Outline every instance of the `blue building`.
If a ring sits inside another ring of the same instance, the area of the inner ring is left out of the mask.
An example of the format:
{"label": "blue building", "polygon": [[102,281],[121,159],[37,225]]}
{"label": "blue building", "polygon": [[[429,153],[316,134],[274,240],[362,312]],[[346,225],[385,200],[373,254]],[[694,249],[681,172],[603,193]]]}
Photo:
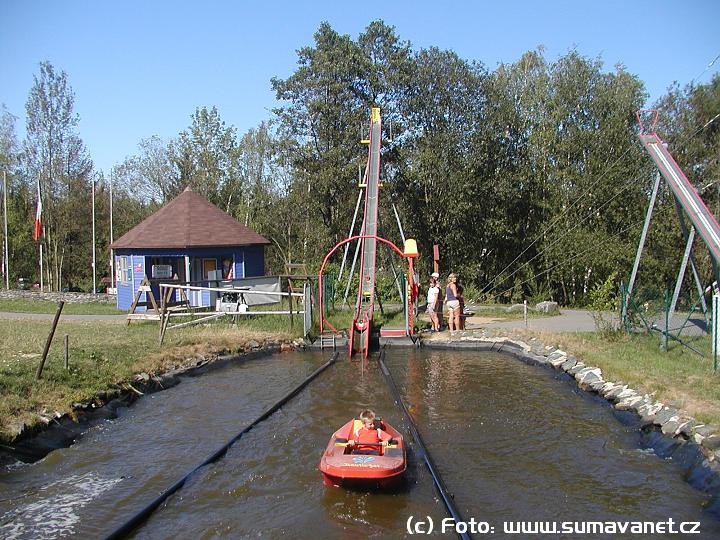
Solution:
{"label": "blue building", "polygon": [[[146,277],[151,279],[155,298],[159,300],[158,285],[160,281],[176,280],[206,287],[209,281],[220,279],[237,279],[264,275],[264,248],[270,242],[212,204],[203,197],[188,188],[177,197],[129,231],[112,244],[116,271],[117,307],[122,310],[130,309],[141,284]],[[210,295],[203,291],[191,291],[188,298],[193,306],[206,306],[210,304]],[[147,292],[142,292],[140,303],[147,301]]]}

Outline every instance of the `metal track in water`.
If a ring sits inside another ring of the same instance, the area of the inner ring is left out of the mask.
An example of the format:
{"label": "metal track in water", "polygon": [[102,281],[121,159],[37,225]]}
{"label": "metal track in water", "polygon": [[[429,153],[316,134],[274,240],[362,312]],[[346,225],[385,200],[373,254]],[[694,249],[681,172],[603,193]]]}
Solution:
{"label": "metal track in water", "polygon": [[[378,360],[379,365],[392,394],[393,398],[401,413],[405,418],[406,422],[415,441],[419,456],[425,464],[429,471],[436,489],[449,515],[454,519],[456,524],[462,522],[466,522],[456,507],[453,498],[452,494],[448,491],[440,474],[437,470],[433,460],[425,445],[414,420],[404,403],[392,375],[384,363],[385,350],[383,349]],[[472,538],[469,534],[457,532],[458,537],[464,540]]]}
{"label": "metal track in water", "polygon": [[218,460],[223,457],[231,446],[258,424],[270,417],[286,403],[298,394],[311,382],[337,360],[339,354],[337,351],[328,361],[319,367],[302,382],[226,443],[183,477],[164,491],[154,500],[106,537],[106,540],[114,540],[124,538],[140,525],[167,499],[173,494],[182,488],[186,481],[196,472],[203,467]]}

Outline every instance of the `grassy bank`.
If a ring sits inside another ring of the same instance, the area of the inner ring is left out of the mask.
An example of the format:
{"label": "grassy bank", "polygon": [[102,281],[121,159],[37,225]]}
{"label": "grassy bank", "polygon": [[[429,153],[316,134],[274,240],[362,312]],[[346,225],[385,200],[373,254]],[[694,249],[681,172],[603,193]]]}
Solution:
{"label": "grassy bank", "polygon": [[[32,425],[40,420],[40,414],[52,415],[55,411],[68,412],[73,402],[89,400],[100,391],[117,391],[119,384],[130,379],[134,373],[154,373],[182,365],[189,358],[198,358],[206,354],[241,351],[250,341],[278,340],[295,337],[302,332],[301,328],[291,334],[287,321],[280,322],[275,317],[275,328],[267,331],[268,321],[253,320],[236,325],[223,322],[168,331],[163,348],[158,345],[158,322],[135,322],[127,327],[124,321],[60,321],[41,379],[36,382],[35,375],[50,328],[51,321],[22,320],[0,320],[0,438],[8,440],[22,422]],[[69,369],[63,369],[64,333],[69,335]]]}
{"label": "grassy bank", "polygon": [[[59,303],[45,300],[11,299],[0,299],[0,312],[29,313],[55,313]],[[63,308],[63,314],[114,315],[120,315],[126,313],[117,309],[114,303],[110,304],[96,303],[66,303]]]}
{"label": "grassy bank", "polygon": [[660,339],[657,334],[627,336],[622,334],[612,341],[595,333],[571,333],[565,334],[534,332],[534,336],[544,343],[557,346],[580,358],[584,363],[602,368],[604,379],[616,382],[622,381],[638,391],[654,395],[654,399],[683,409],[699,421],[706,423],[720,424],[720,371],[713,372],[711,352],[711,341],[709,337],[688,337],[684,341],[704,354],[704,358],[673,341],[665,353],[659,349]]}

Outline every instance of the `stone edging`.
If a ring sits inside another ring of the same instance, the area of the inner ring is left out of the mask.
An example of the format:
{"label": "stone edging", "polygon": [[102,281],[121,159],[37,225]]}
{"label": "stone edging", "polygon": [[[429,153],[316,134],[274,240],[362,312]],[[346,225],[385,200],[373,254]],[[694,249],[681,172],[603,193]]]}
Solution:
{"label": "stone edging", "polygon": [[8,299],[15,300],[19,299],[40,300],[56,302],[63,301],[66,303],[83,303],[114,304],[116,301],[115,296],[109,296],[105,294],[77,293],[68,292],[64,293],[58,292],[44,292],[33,290],[17,290],[11,289],[9,290],[0,290],[0,299]]}
{"label": "stone edging", "polygon": [[578,387],[584,391],[597,394],[610,403],[616,410],[634,413],[639,429],[650,437],[650,445],[661,458],[672,457],[686,471],[686,479],[693,487],[716,496],[720,496],[720,430],[717,426],[700,424],[682,411],[653,400],[650,395],[642,395],[622,382],[612,382],[604,380],[600,368],[587,365],[579,359],[554,347],[543,345],[534,338],[532,346],[516,338],[502,337],[473,337],[462,335],[455,341],[424,341],[422,346],[429,349],[447,349],[470,350],[507,353],[529,364],[541,366],[564,372],[575,380]]}
{"label": "stone edging", "polygon": [[33,462],[43,458],[53,450],[70,446],[91,427],[100,421],[117,418],[117,409],[129,406],[142,396],[164,390],[175,386],[181,382],[180,376],[196,376],[211,370],[220,368],[231,362],[245,361],[277,353],[303,349],[303,343],[299,340],[287,342],[268,341],[262,344],[256,341],[250,341],[244,351],[230,354],[215,354],[202,357],[188,358],[179,367],[157,374],[140,373],[133,376],[131,380],[118,383],[116,390],[98,392],[91,400],[73,403],[71,413],[41,414],[41,421],[33,426],[20,425],[17,429],[17,436],[11,444],[0,444],[0,465],[10,457],[28,462]]}

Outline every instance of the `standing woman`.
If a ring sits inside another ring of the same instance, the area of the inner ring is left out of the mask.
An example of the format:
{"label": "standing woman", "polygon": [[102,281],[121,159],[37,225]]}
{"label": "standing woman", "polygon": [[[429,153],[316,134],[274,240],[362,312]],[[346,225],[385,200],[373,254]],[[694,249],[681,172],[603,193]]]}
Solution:
{"label": "standing woman", "polygon": [[437,279],[431,276],[429,283],[429,286],[427,294],[427,311],[430,317],[433,332],[439,331],[439,320],[437,314],[437,305],[439,301],[440,288],[439,290]]}
{"label": "standing woman", "polygon": [[451,273],[448,277],[448,284],[446,288],[446,303],[448,307],[448,322],[450,331],[459,330],[460,303],[458,299],[457,278],[455,274]]}

